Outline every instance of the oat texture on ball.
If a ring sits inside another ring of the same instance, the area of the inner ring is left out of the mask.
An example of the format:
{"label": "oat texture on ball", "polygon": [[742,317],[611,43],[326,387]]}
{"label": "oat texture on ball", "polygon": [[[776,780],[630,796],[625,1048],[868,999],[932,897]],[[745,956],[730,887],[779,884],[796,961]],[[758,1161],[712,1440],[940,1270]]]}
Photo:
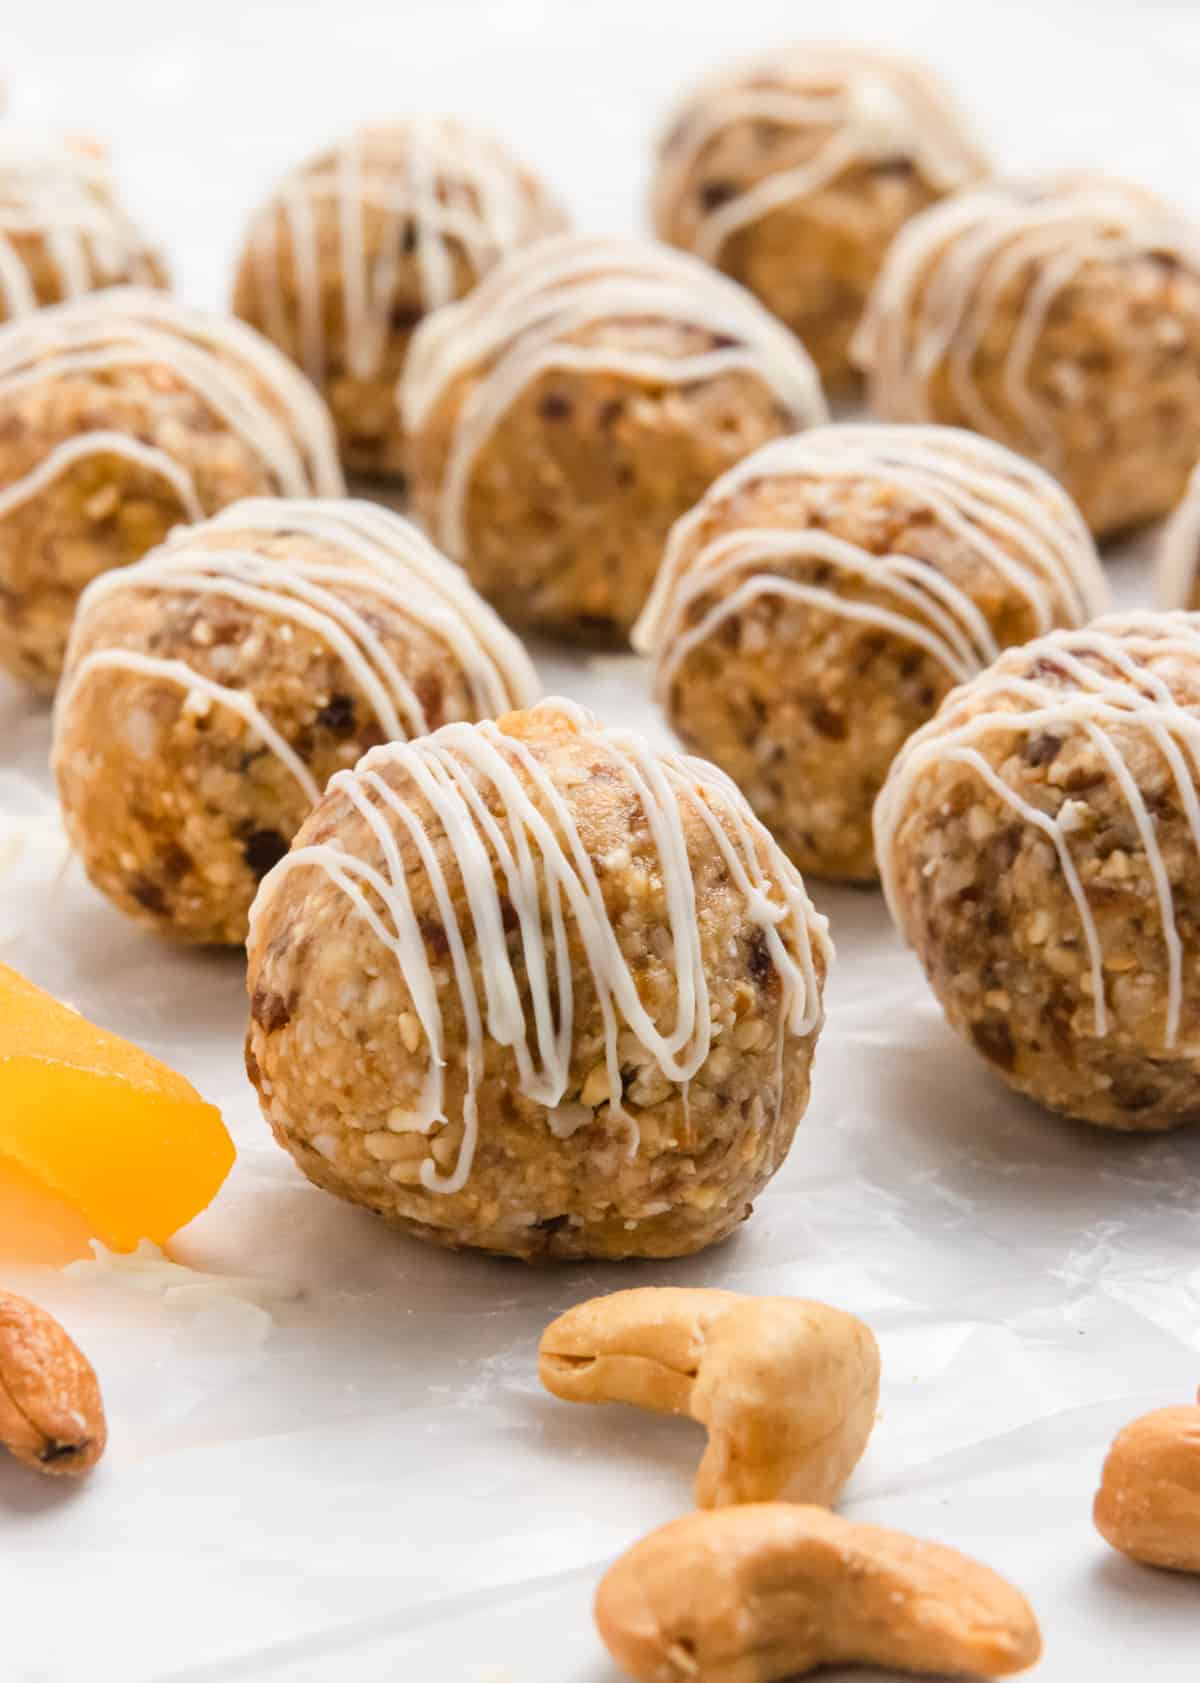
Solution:
{"label": "oat texture on ball", "polygon": [[245,495],[338,495],[344,486],[327,410],[309,383],[272,345],[240,322],[185,307],[167,295],[140,288],[116,288],[42,310],[0,328],[0,665],[43,691],[56,685],[78,596],[91,578],[144,556],[179,520],[199,520]]}
{"label": "oat texture on ball", "polygon": [[612,641],[626,637],[650,589],[669,527],[720,473],[765,440],[824,419],[824,402],[814,367],[801,345],[743,289],[690,256],[650,242],[559,236],[510,257],[466,299],[429,317],[415,336],[402,387],[402,403],[413,441],[414,503],[433,534],[511,621],[589,640]]}
{"label": "oat texture on ball", "polygon": [[455,568],[403,517],[363,502],[265,498],[239,502],[206,523],[178,529],[142,562],[97,577],[81,597],[56,708],[53,759],[66,829],[92,881],[126,913],[163,934],[195,942],[240,943],[257,883],[280,858],[330,777],[379,743],[419,736],[448,722],[492,716],[531,702],[539,691],[523,648]]}
{"label": "oat texture on ball", "polygon": [[916,950],[950,1022],[1011,1085],[1065,1115],[1124,1130],[1158,1130],[1200,1118],[1200,615],[1139,613],[1104,617],[1082,630],[1060,631],[1003,654],[987,671],[953,692],[898,756],[876,806],[877,849],[888,901],[899,928]]}
{"label": "oat texture on ball", "polygon": [[905,59],[857,45],[803,43],[719,73],[690,94],[671,117],[659,143],[651,210],[658,235],[714,264],[747,287],[803,340],[827,385],[844,386],[854,379],[848,345],[890,241],[912,215],[985,174],[987,166],[963,115],[931,72]]}
{"label": "oat texture on ball", "polygon": [[1108,606],[1108,592],[1088,529],[1064,492],[1047,474],[1000,445],[957,429],[843,424],[772,442],[729,471],[673,529],[651,600],[635,632],[635,644],[655,658],[657,695],[684,744],[718,763],[740,786],[759,816],[803,872],[854,880],[873,880],[876,874],[871,825],[872,806],[896,751],[953,687],[986,667],[1004,648],[1060,626],[1080,626]]}
{"label": "oat texture on ball", "polygon": [[352,772],[339,773],[254,902],[248,946],[251,1013],[246,1064],[274,1133],[315,1183],[432,1242],[533,1258],[669,1256],[691,1253],[731,1232],[783,1159],[806,1104],[830,942],[797,874],[723,774],[700,761],[653,751],[632,733],[606,728],[570,702],[552,701],[491,723],[449,726],[417,742],[372,750]]}
{"label": "oat texture on ball", "polygon": [[936,421],[968,427],[1000,440],[1043,464],[1063,482],[1097,535],[1108,536],[1163,514],[1177,501],[1200,450],[1200,232],[1147,191],[1119,181],[1081,175],[1037,181],[990,183],[949,199],[914,218],[893,242],[852,349],[867,374],[871,406],[883,418],[901,421]]}
{"label": "oat texture on ball", "polygon": [[238,264],[233,307],[302,366],[330,403],[347,469],[405,488],[409,450],[394,393],[413,331],[427,313],[466,294],[507,252],[565,227],[566,215],[538,178],[486,132],[448,118],[422,117],[362,128],[291,172],[254,217]]}
{"label": "oat texture on ball", "polygon": [[11,134],[0,137],[0,322],[101,288],[125,284],[164,286],[167,279],[164,261],[123,209],[103,150],[85,140],[48,140]]}

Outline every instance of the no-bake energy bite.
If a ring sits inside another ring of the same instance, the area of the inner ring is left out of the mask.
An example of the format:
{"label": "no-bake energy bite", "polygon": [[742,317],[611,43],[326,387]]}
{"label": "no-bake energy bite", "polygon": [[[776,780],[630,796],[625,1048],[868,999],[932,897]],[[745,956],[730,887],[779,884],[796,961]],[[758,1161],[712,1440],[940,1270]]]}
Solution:
{"label": "no-bake energy bite", "polygon": [[168,935],[196,942],[241,943],[257,883],[280,858],[332,774],[354,764],[369,747],[525,705],[537,695],[536,677],[522,649],[461,573],[403,518],[366,502],[251,498],[200,525],[181,528],[141,562],[97,578],[81,598],[56,709],[53,762],[67,831],[92,881],[131,917]]}
{"label": "no-bake energy bite", "polygon": [[452,119],[424,117],[366,127],[301,165],[282,182],[254,217],[239,262],[234,291],[234,311],[265,333],[303,367],[331,405],[345,465],[354,473],[403,482],[407,474],[407,445],[394,393],[414,329],[428,312],[464,295],[509,251],[565,227],[565,214],[538,178],[489,135]]}
{"label": "no-bake energy bite", "polygon": [[375,749],[351,772],[339,773],[258,895],[250,917],[247,1067],[275,1135],[313,1181],[427,1240],[527,1257],[682,1256],[722,1238],[749,1214],[751,1201],[781,1163],[806,1104],[830,943],[798,876],[722,773],[699,761],[660,753],[561,700],[490,723],[448,726],[421,741]]}
{"label": "no-bake energy bite", "polygon": [[700,256],[749,288],[803,340],[828,385],[844,385],[854,378],[848,345],[886,250],[898,230],[915,213],[986,174],[986,164],[961,113],[934,76],[917,63],[859,46],[813,43],[796,46],[723,72],[691,93],[670,120],[660,141],[652,197],[652,216],[660,237]]}
{"label": "no-bake energy bite", "polygon": [[1006,1081],[1055,1111],[1125,1131],[1165,1129],[1200,1119],[1200,615],[1143,613],[1103,618],[1082,630],[1060,631],[1003,654],[990,669],[955,691],[898,755],[875,809],[877,849],[889,904],[899,928],[916,950],[950,1022]]}
{"label": "no-bake energy bite", "polygon": [[164,286],[167,278],[163,260],[121,207],[103,150],[83,140],[50,141],[7,135],[0,137],[0,322],[100,288],[124,284]]}
{"label": "no-bake energy bite", "polygon": [[1152,194],[1122,182],[1089,175],[989,184],[950,198],[913,219],[892,244],[852,350],[867,375],[871,406],[883,419],[958,424],[992,436],[1040,462],[1061,480],[1098,536],[1108,535],[1158,516],[1176,502],[1200,450],[1200,233]]}
{"label": "no-bake energy bite", "polygon": [[402,406],[413,438],[414,502],[433,535],[511,621],[595,641],[618,640],[628,633],[650,589],[669,527],[724,469],[768,439],[823,419],[826,411],[814,367],[799,342],[742,289],[697,260],[654,243],[561,236],[509,258],[466,299],[430,317],[415,337],[402,387]]}
{"label": "no-bake energy bite", "polygon": [[96,575],[139,559],[181,520],[199,520],[245,495],[336,495],[344,488],[327,411],[313,388],[276,349],[242,323],[185,307],[163,293],[119,287],[44,310],[0,328],[0,666],[45,691],[56,684],[78,595]]}
{"label": "no-bake energy bite", "polygon": [[686,746],[714,760],[738,783],[756,812],[804,872],[870,881],[876,874],[871,809],[894,755],[952,688],[989,664],[1003,648],[1059,626],[1081,625],[1107,606],[1107,589],[1088,530],[1065,494],[1047,474],[999,445],[954,428],[848,425],[828,426],[768,444],[732,469],[676,527],[634,643],[655,657],[658,696]]}

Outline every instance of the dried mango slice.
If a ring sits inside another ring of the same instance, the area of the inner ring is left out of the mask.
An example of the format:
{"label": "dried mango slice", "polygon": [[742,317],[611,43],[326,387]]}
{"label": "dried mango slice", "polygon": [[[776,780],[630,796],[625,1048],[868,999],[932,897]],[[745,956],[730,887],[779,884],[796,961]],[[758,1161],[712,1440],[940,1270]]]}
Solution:
{"label": "dried mango slice", "polygon": [[[129,1042],[94,1025],[10,969],[0,965],[0,1158],[7,1171],[0,1179],[0,1223],[20,1194],[12,1190],[32,1179],[52,1198],[25,1216],[36,1232],[55,1227],[64,1245],[74,1245],[80,1236],[68,1213],[75,1211],[89,1232],[114,1250],[131,1251],[143,1236],[159,1244],[210,1204],[232,1166],[236,1151],[216,1108],[204,1102],[184,1078]],[[54,1213],[54,1199],[70,1208]]]}

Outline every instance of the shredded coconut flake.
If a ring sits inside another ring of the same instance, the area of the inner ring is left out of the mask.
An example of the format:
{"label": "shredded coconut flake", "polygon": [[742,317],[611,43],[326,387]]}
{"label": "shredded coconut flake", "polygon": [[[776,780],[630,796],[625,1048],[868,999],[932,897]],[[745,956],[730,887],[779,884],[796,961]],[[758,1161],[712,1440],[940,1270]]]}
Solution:
{"label": "shredded coconut flake", "polygon": [[98,1240],[90,1241],[94,1260],[69,1263],[63,1271],[72,1277],[93,1283],[108,1281],[148,1294],[161,1296],[166,1304],[179,1307],[208,1307],[223,1300],[236,1299],[263,1308],[298,1299],[302,1294],[301,1288],[287,1282],[255,1277],[207,1273],[173,1261],[150,1240],[142,1239],[132,1254],[113,1252]]}

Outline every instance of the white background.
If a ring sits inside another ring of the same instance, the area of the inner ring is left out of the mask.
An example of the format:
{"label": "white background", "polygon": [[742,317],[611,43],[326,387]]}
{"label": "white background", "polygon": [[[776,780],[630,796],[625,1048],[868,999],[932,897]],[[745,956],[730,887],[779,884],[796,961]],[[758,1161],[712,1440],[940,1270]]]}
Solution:
{"label": "white background", "polygon": [[[632,1282],[706,1283],[823,1297],[869,1318],[885,1352],[883,1416],[843,1511],[961,1545],[1014,1577],[1033,1597],[1047,1636],[1046,1683],[1125,1683],[1133,1672],[1170,1683],[1196,1677],[1197,1586],[1113,1557],[1090,1529],[1090,1503],[1105,1443],[1132,1414],[1191,1397],[1200,1378],[1200,1136],[1124,1140],[1056,1121],[1006,1094],[950,1035],[872,893],[817,892],[841,946],[812,1100],[791,1159],[736,1240],[706,1257],[675,1265],[541,1271],[425,1250],[308,1188],[268,1137],[240,1069],[241,968],[237,957],[172,953],[124,925],[63,857],[45,770],[46,715],[0,684],[0,957],[177,1063],[227,1112],[242,1158],[219,1203],[178,1242],[177,1255],[198,1267],[282,1280],[302,1293],[265,1315],[241,1302],[186,1307],[109,1282],[5,1274],[64,1315],[96,1361],[109,1403],[111,1454],[84,1490],[49,1487],[8,1462],[0,1466],[0,1678],[25,1683],[615,1683],[590,1626],[589,1597],[602,1566],[650,1526],[684,1510],[700,1441],[694,1427],[560,1404],[539,1392],[532,1356],[543,1324],[578,1297]],[[1016,167],[1101,164],[1153,184],[1200,212],[1196,175],[1200,13],[1191,0],[1013,0],[802,5],[781,0],[595,0],[357,4],[4,0],[0,29],[9,123],[89,131],[110,140],[131,203],[167,246],[181,292],[198,303],[221,303],[244,215],[279,170],[357,119],[413,109],[445,109],[486,120],[547,173],[584,226],[616,230],[638,226],[651,131],[672,93],[716,59],[829,27],[917,50],[949,74],[999,158]],[[544,663],[549,681],[619,717],[653,723],[634,664],[588,671]],[[1117,566],[1123,597],[1143,589],[1137,561]]]}

